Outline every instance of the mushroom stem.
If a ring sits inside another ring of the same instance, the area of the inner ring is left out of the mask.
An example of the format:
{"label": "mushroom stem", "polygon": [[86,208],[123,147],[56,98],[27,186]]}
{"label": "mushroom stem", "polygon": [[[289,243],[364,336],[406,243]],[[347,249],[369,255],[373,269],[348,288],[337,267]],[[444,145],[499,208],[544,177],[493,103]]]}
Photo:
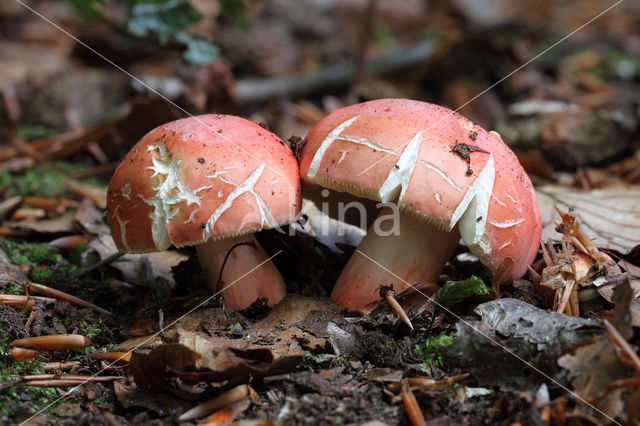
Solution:
{"label": "mushroom stem", "polygon": [[[264,250],[251,233],[241,236],[215,241],[210,240],[197,246],[197,252],[201,265],[206,271],[209,288],[214,292],[218,290],[219,283],[218,278],[226,256],[232,247],[240,243],[247,243],[247,245],[239,245],[232,250],[222,272],[223,295],[226,307],[233,310],[239,310],[246,309],[259,298],[267,298],[269,307],[276,304],[286,295],[286,288],[283,278]],[[256,248],[251,247],[254,243]]]}
{"label": "mushroom stem", "polygon": [[358,311],[366,305],[379,299],[379,286],[393,286],[394,293],[398,294],[408,287],[407,283],[412,284],[420,282],[436,282],[446,262],[454,251],[460,237],[457,227],[450,232],[441,230],[407,213],[401,212],[394,217],[394,233],[390,230],[380,230],[383,216],[389,218],[391,210],[385,206],[382,210],[342,272],[332,292],[331,298],[341,304],[349,311]]}

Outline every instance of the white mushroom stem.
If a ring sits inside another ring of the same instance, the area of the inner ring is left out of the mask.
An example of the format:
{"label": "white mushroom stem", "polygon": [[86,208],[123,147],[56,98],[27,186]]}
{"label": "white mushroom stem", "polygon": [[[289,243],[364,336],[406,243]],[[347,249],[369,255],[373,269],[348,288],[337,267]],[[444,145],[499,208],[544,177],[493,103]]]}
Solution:
{"label": "white mushroom stem", "polygon": [[[241,236],[215,241],[210,240],[197,246],[197,252],[201,265],[206,271],[209,287],[214,292],[222,289],[226,307],[233,310],[239,310],[246,309],[259,298],[267,298],[269,307],[276,304],[286,295],[286,288],[283,278],[264,250],[251,233]],[[239,245],[232,250],[223,269],[221,289],[219,285],[218,278],[225,258],[230,249],[238,243],[255,244],[256,249],[249,245]]]}
{"label": "white mushroom stem", "polygon": [[[406,289],[408,285],[423,282],[436,282],[445,264],[455,249],[460,237],[457,227],[450,232],[443,231],[409,214],[400,212],[396,219],[396,232],[379,232],[380,226],[372,225],[342,272],[333,290],[331,298],[340,303],[350,311],[358,311],[369,303],[380,300],[379,290],[380,286],[392,286],[396,295]],[[391,210],[385,207],[380,213],[376,221],[380,220],[381,216],[390,214]]]}

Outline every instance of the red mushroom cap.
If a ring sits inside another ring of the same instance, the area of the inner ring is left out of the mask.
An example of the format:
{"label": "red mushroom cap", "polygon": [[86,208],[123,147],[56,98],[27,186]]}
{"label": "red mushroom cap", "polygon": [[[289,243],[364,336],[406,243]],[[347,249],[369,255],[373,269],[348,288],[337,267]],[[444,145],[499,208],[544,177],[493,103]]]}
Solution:
{"label": "red mushroom cap", "polygon": [[514,262],[502,276],[506,279],[513,279],[522,275],[537,253],[541,234],[541,220],[533,186],[514,154],[495,132],[488,132],[459,114],[446,108],[423,102],[401,99],[381,99],[339,109],[328,115],[309,132],[300,165],[301,176],[304,180],[329,188],[380,201],[397,200],[399,208],[414,215],[439,228],[449,231],[458,225],[463,240],[482,262],[496,272],[504,262],[505,267]]}
{"label": "red mushroom cap", "polygon": [[250,233],[287,224],[295,220],[301,207],[301,193],[297,163],[291,151],[277,136],[254,123],[238,117],[210,114],[177,120],[157,127],[142,138],[130,151],[116,170],[109,186],[107,208],[112,235],[119,249],[128,252],[145,252],[163,250],[172,244],[178,247],[199,244],[211,239],[218,239]]}

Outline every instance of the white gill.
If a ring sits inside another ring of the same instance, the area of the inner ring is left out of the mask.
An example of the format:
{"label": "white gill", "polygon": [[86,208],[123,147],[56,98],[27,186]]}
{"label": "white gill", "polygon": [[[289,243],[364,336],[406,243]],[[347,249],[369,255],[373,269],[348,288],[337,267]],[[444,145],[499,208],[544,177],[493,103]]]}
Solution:
{"label": "white gill", "polygon": [[488,160],[476,179],[469,187],[462,200],[456,209],[450,221],[450,230],[458,223],[461,237],[474,254],[478,255],[477,251],[487,254],[491,249],[486,229],[488,210],[495,179],[495,168],[493,155],[490,155]]}
{"label": "white gill", "polygon": [[412,139],[396,163],[387,176],[387,177],[378,191],[381,202],[388,202],[398,197],[398,191],[400,191],[399,199],[401,200],[405,192],[419,154],[422,137],[422,133],[420,130]]}

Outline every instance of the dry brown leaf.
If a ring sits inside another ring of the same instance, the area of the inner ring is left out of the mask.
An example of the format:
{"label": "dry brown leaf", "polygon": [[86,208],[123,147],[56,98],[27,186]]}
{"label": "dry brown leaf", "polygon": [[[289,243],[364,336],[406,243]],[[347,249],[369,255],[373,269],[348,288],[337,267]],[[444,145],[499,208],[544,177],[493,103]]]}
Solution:
{"label": "dry brown leaf", "polygon": [[554,220],[560,220],[555,209],[556,204],[563,209],[572,208],[576,217],[580,222],[582,231],[600,248],[611,249],[626,253],[640,243],[640,191],[640,185],[620,186],[615,186],[587,191],[582,191],[572,188],[556,185],[545,185],[536,189],[543,225],[542,240],[558,240],[558,234],[555,230]]}
{"label": "dry brown leaf", "polygon": [[[151,268],[152,278],[161,277],[173,285],[175,282],[171,270],[175,266],[181,262],[187,260],[188,256],[172,250],[159,252],[142,254],[127,254],[109,264],[122,272],[124,281],[131,282],[138,282],[140,278],[144,278],[145,258],[148,260]],[[100,236],[92,241],[89,246],[98,252],[101,258],[104,259],[118,252],[111,236],[106,234]]]}
{"label": "dry brown leaf", "polygon": [[13,229],[24,230],[39,233],[71,233],[76,230],[74,222],[73,213],[69,212],[58,217],[50,219],[35,221],[28,221],[30,220],[9,222],[8,226]]}

